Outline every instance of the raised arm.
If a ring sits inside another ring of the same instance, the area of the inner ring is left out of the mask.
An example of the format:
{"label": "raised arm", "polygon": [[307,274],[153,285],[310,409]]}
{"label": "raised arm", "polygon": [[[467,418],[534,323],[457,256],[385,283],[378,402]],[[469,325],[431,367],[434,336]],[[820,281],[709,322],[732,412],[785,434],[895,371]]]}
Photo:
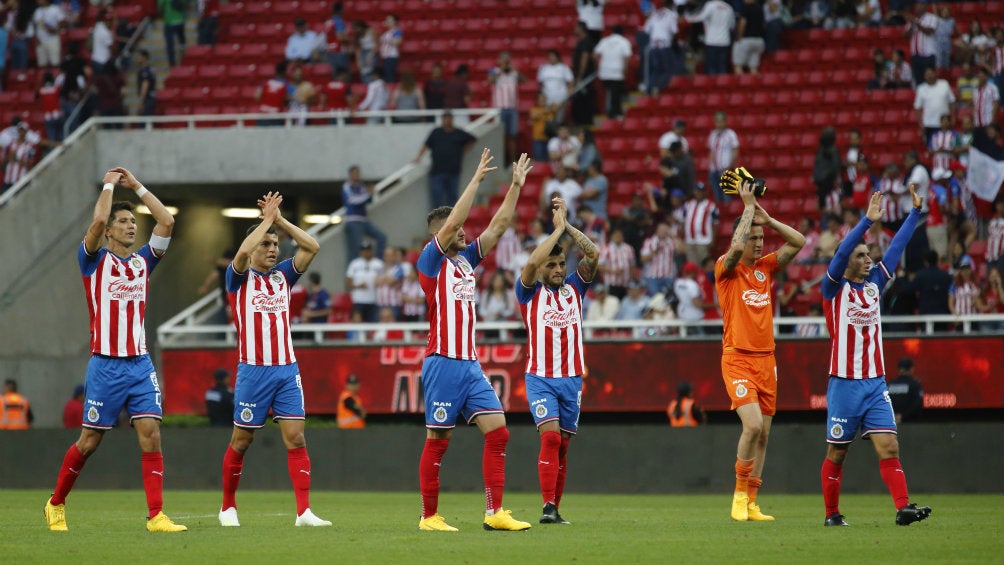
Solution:
{"label": "raised arm", "polygon": [[278,213],[275,225],[284,229],[296,243],[298,248],[293,258],[293,265],[295,270],[300,273],[305,273],[316,255],[319,251],[320,247],[316,239]]}
{"label": "raised arm", "polygon": [[587,236],[571,224],[567,224],[566,231],[569,234],[585,255],[578,265],[578,272],[585,282],[592,282],[597,270],[599,255],[599,251],[597,245]]}
{"label": "raised arm", "polygon": [[765,210],[757,202],[754,217],[754,223],[758,225],[764,225],[776,231],[781,235],[785,242],[777,252],[777,259],[780,267],[785,267],[792,261],[795,256],[805,244],[805,236],[795,229],[769,216]]}
{"label": "raised arm", "polygon": [[[158,198],[141,184],[131,172],[124,168],[119,167],[112,170],[121,174],[121,182],[124,187],[134,191],[148,208],[156,222],[151,234],[160,238],[151,237],[151,247],[161,254],[166,250],[166,245],[172,233],[175,222],[174,218]],[[158,244],[164,246],[158,248]]]}
{"label": "raised arm", "polygon": [[912,209],[902,225],[893,238],[881,262],[886,271],[891,274],[895,272],[898,262],[913,234],[919,221],[923,204],[923,197],[916,192],[917,187],[916,183],[910,183],[908,189],[912,198]]}
{"label": "raised arm", "polygon": [[279,207],[283,198],[276,192],[269,192],[258,200],[258,206],[262,208],[263,216],[261,223],[249,234],[245,238],[235,253],[232,264],[235,271],[239,273],[246,273],[250,265],[250,255],[263,239],[268,231],[276,221],[279,215]]}
{"label": "raised arm", "polygon": [[525,182],[527,175],[532,168],[531,160],[524,152],[513,166],[512,181],[504,199],[484,233],[479,237],[482,255],[486,255],[496,244],[507,228],[511,225],[516,205],[521,189]]}
{"label": "raised arm", "polygon": [[821,282],[821,289],[825,298],[833,298],[836,294],[849,262],[852,252],[862,240],[868,229],[881,218],[883,194],[879,192],[874,192],[871,197],[866,214],[841,242],[835,252],[827,268],[826,273]]}
{"label": "raised arm", "polygon": [[92,221],[85,234],[83,242],[88,254],[94,254],[100,247],[105,231],[113,200],[114,186],[120,182],[121,174],[114,169],[107,171],[103,178],[104,186],[95,205]]}
{"label": "raised arm", "polygon": [[[480,162],[472,178],[453,207],[449,215],[435,236],[439,242],[441,249],[447,249],[449,245],[444,246],[442,242],[452,242],[456,240],[457,235],[467,218],[479,185],[486,175],[497,168],[489,166],[493,159],[488,148],[484,148],[482,154]],[[484,248],[484,241],[482,241],[482,256],[488,252]]]}
{"label": "raised arm", "polygon": [[567,222],[567,207],[563,199],[555,197],[552,201],[552,208],[554,228],[552,233],[534,249],[523,268],[520,279],[524,287],[530,287],[536,283],[540,266],[546,262],[552,249],[559,241],[564,232],[571,227]]}
{"label": "raised arm", "polygon": [[726,272],[732,272],[740,260],[750,236],[750,230],[756,210],[756,201],[753,191],[753,184],[744,180],[737,191],[745,207],[732,237],[732,241],[724,259],[724,268]]}

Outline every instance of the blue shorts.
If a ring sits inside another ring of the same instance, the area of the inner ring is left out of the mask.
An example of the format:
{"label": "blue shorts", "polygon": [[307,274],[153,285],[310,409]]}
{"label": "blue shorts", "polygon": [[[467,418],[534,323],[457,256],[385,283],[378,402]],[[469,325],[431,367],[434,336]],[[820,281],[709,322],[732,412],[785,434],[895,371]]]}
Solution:
{"label": "blue shorts", "polygon": [[873,433],[898,433],[893,410],[886,383],[884,378],[850,379],[830,377],[827,392],[827,442],[835,444],[850,444],[860,428],[863,439]]}
{"label": "blue shorts", "polygon": [[161,392],[155,371],[149,355],[125,357],[110,357],[96,354],[91,356],[86,372],[83,427],[104,430],[109,429],[116,423],[120,412],[125,407],[131,419],[144,418],[152,418],[161,419]]}
{"label": "blue shorts", "polygon": [[505,135],[510,136],[515,136],[518,134],[519,124],[519,119],[518,110],[514,109],[500,109],[500,121],[503,126]]}
{"label": "blue shorts", "polygon": [[530,410],[535,422],[538,427],[547,422],[557,420],[561,431],[571,434],[576,434],[580,414],[582,387],[582,380],[581,376],[561,378],[545,378],[528,373],[525,377],[526,394]]}
{"label": "blue shorts", "polygon": [[270,407],[273,414],[273,421],[282,419],[301,420],[305,418],[304,400],[300,374],[297,363],[275,366],[259,366],[240,363],[237,370],[234,398],[234,425],[243,428],[260,428],[264,426]]}
{"label": "blue shorts", "polygon": [[424,359],[422,369],[422,379],[427,427],[435,429],[451,429],[455,427],[458,416],[462,416],[469,425],[476,416],[487,414],[503,414],[504,411],[495,389],[491,386],[478,361],[453,359],[438,355],[431,355]]}

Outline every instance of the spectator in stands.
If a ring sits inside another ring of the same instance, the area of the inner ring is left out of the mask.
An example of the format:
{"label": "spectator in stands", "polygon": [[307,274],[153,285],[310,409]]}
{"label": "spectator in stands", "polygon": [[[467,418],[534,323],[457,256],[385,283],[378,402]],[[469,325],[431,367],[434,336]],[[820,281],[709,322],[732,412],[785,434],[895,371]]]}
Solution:
{"label": "spectator in stands", "polygon": [[956,60],[959,62],[970,62],[977,65],[982,64],[981,57],[986,50],[988,46],[992,45],[993,41],[984,31],[982,25],[978,19],[974,19],[970,21],[967,32],[959,36],[953,45],[956,49]]}
{"label": "spectator in stands", "polygon": [[600,41],[604,27],[604,21],[603,10],[606,0],[576,0],[578,20],[584,23],[594,44]]}
{"label": "spectator in stands", "polygon": [[934,32],[935,54],[936,65],[939,70],[950,67],[952,63],[952,39],[955,34],[955,20],[952,16],[948,4],[942,4],[940,8],[938,21]]}
{"label": "spectator in stands", "polygon": [[867,84],[867,90],[891,88],[889,84],[889,80],[891,76],[892,63],[885,55],[882,49],[877,48],[872,51],[873,78]]}
{"label": "spectator in stands", "polygon": [[671,144],[675,141],[680,142],[682,150],[686,153],[690,153],[690,147],[688,142],[684,135],[686,131],[686,122],[681,119],[675,119],[672,127],[673,128],[661,135],[658,141],[658,146],[661,158],[668,158],[671,154]]}
{"label": "spectator in stands", "polygon": [[[115,63],[105,66],[105,71],[95,76],[94,83],[97,93],[97,107],[99,114],[104,117],[117,117],[126,115],[124,100],[126,81]],[[121,123],[108,126],[114,129],[121,129]]]}
{"label": "spectator in stands", "polygon": [[515,294],[502,271],[497,269],[492,275],[486,288],[481,291],[478,301],[479,305],[478,312],[483,321],[502,321],[515,319],[516,307]]}
{"label": "spectator in stands", "polygon": [[32,16],[32,20],[36,41],[36,62],[39,68],[52,67],[58,66],[62,58],[61,51],[61,41],[60,34],[66,25],[62,9],[50,0],[37,0],[37,7]]}
{"label": "spectator in stands", "polygon": [[[588,207],[596,216],[605,222],[609,221],[608,212],[609,181],[602,171],[602,162],[598,159],[593,159],[586,168],[585,178],[582,186],[583,190],[579,198],[579,204],[580,208]],[[584,228],[583,233],[589,234]]]}
{"label": "spectator in stands", "polygon": [[[827,331],[824,324],[819,322],[800,322],[794,326],[793,331],[794,335],[801,337],[816,337],[825,336]],[[823,318],[822,306],[818,303],[813,303],[809,305],[807,316],[817,318]]]}
{"label": "spectator in stands", "polygon": [[599,267],[604,282],[607,286],[611,295],[621,299],[627,294],[628,283],[632,280],[633,270],[635,266],[635,250],[624,241],[624,235],[622,229],[613,229],[610,234],[609,242],[600,248],[600,258]]}
{"label": "spectator in stands", "polygon": [[418,271],[409,263],[412,268],[408,269],[405,280],[402,285],[401,289],[402,299],[402,321],[409,322],[417,322],[424,321],[427,304],[424,292],[418,279]]}
{"label": "spectator in stands", "polygon": [[703,186],[692,192],[691,197],[683,206],[683,234],[686,256],[689,261],[698,264],[711,255],[714,248],[714,243],[718,229],[719,217],[719,211],[715,203],[707,198],[707,192]]}
{"label": "spectator in stands", "polygon": [[973,121],[975,128],[984,128],[995,123],[999,108],[1000,96],[998,86],[989,81],[990,71],[986,66],[977,66],[976,74],[978,83],[973,93]]}
{"label": "spectator in stands", "polygon": [[941,117],[946,116],[951,118],[956,98],[949,84],[946,80],[938,78],[936,69],[932,67],[927,67],[924,72],[924,82],[917,86],[914,103],[921,137],[925,146],[929,146],[932,137],[941,127]]}
{"label": "spectator in stands", "polygon": [[13,27],[16,9],[16,0],[4,0],[0,2],[0,53],[3,53],[0,57],[0,91],[3,91],[3,78],[5,75],[9,38],[8,27]]}
{"label": "spectator in stands", "polygon": [[[898,165],[894,162],[890,162],[885,165],[877,190],[886,194],[899,194],[903,192],[902,180],[900,176],[900,170]],[[898,200],[892,197],[883,199],[883,213],[881,220],[883,223],[891,225],[898,224],[905,216],[905,211],[899,209]]]}
{"label": "spectator in stands", "polygon": [[992,56],[991,60],[985,65],[993,70],[993,81],[999,90],[1004,87],[1004,25],[999,25],[993,28],[992,33],[994,46],[989,52]]}
{"label": "spectator in stands", "polygon": [[[393,93],[390,100],[390,105],[393,109],[400,110],[422,110],[426,109],[426,102],[422,91],[418,86],[413,72],[406,70],[401,75],[400,83]],[[398,117],[393,119],[393,123],[412,123],[422,121],[422,117]]]}
{"label": "spectator in stands", "polygon": [[288,62],[311,62],[315,57],[317,50],[323,46],[323,39],[315,31],[308,29],[306,21],[302,18],[297,17],[294,22],[294,31],[288,38],[285,49],[285,57]]}
{"label": "spectator in stands", "polygon": [[505,138],[505,157],[507,163],[511,163],[517,158],[516,145],[516,139],[519,129],[519,85],[527,80],[522,74],[512,63],[510,54],[506,51],[502,51],[498,57],[498,65],[490,70],[488,76],[488,81],[492,88],[492,103],[493,107],[500,109],[500,117]]}
{"label": "spectator in stands", "polygon": [[301,126],[306,125],[306,113],[310,111],[310,106],[315,104],[317,100],[317,89],[314,84],[304,77],[303,65],[298,64],[293,67],[290,79],[290,83],[293,88],[293,92],[289,102],[289,112],[298,115],[295,119],[294,124]]}
{"label": "spectator in stands", "polygon": [[119,17],[113,10],[112,19],[115,42],[113,48],[113,54],[116,58],[116,62],[124,73],[131,68],[132,56],[132,52],[125,49],[133,35],[137,31],[138,26],[129,21],[128,17]]}
{"label": "spectator in stands", "polygon": [[663,158],[659,164],[659,169],[663,178],[662,189],[668,193],[676,189],[681,190],[685,198],[694,193],[696,186],[696,173],[691,155],[683,150],[683,144],[679,141],[675,141],[670,144],[668,156]]}
{"label": "spectator in stands", "polygon": [[770,53],[776,52],[780,47],[781,38],[786,27],[785,18],[786,13],[790,19],[790,13],[785,5],[779,0],[766,0],[763,5],[764,19],[764,28],[765,52]]}
{"label": "spectator in stands", "polygon": [[[682,268],[681,276],[676,279],[672,286],[673,293],[678,301],[676,311],[678,319],[690,322],[702,321],[705,317],[705,310],[715,308],[715,303],[706,296],[697,279],[702,275],[701,268],[695,263],[687,261]],[[699,335],[703,333],[703,326],[689,326],[686,331],[692,335]]]}
{"label": "spectator in stands", "polygon": [[748,67],[751,74],[757,75],[761,56],[765,50],[765,25],[763,9],[757,0],[744,0],[736,28],[736,40],[732,47],[732,61],[735,74],[743,75],[744,67]]}
{"label": "spectator in stands", "polygon": [[622,99],[626,88],[625,82],[627,66],[632,54],[631,44],[623,35],[623,26],[618,24],[613,27],[612,33],[599,41],[593,51],[594,58],[598,59],[598,77],[605,87],[607,95],[605,107],[605,112],[608,118],[623,119]]}
{"label": "spectator in stands", "polygon": [[704,23],[704,72],[709,75],[724,74],[728,72],[728,63],[729,47],[731,43],[731,32],[735,26],[735,15],[732,7],[722,0],[708,0],[697,14],[689,14],[685,16],[686,20],[692,23],[700,22]]}
{"label": "spectator in stands", "polygon": [[[552,166],[555,170],[560,166],[573,170],[577,169],[579,161],[578,156],[582,146],[578,137],[571,135],[569,127],[561,124],[557,129],[556,135],[549,140],[547,147]],[[550,209],[549,201],[546,209]],[[570,215],[573,212],[569,210]]]}
{"label": "spectator in stands", "polygon": [[574,178],[570,176],[567,168],[559,164],[554,167],[554,176],[546,181],[541,191],[540,206],[541,213],[545,216],[551,209],[553,196],[556,194],[566,202],[568,217],[575,218],[578,200],[584,189]]}
{"label": "spectator in stands", "polygon": [[47,137],[49,140],[58,142],[63,140],[63,116],[60,105],[59,94],[59,89],[55,83],[56,79],[51,71],[46,71],[43,76],[42,85],[36,93],[36,99],[42,104],[44,123]]}
{"label": "spectator in stands", "polygon": [[[670,299],[676,297],[669,296],[665,293],[661,292],[647,299],[643,312],[642,319],[652,321],[671,321],[676,319],[676,315]],[[660,327],[648,327],[635,329],[633,333],[635,337],[667,335],[671,332],[667,326]],[[674,329],[672,333],[677,333]],[[622,309],[624,305],[622,301]]]}
{"label": "spectator in stands", "polygon": [[355,20],[352,25],[353,33],[355,40],[355,49],[357,64],[362,82],[370,82],[372,73],[376,69],[377,43],[377,39],[374,30],[364,20]]}
{"label": "spectator in stands", "polygon": [[638,253],[645,239],[654,231],[654,214],[658,211],[652,193],[652,186],[645,184],[641,190],[636,190],[628,207],[623,210],[621,216],[621,226],[624,231],[624,240]]}
{"label": "spectator in stands", "polygon": [[957,77],[955,90],[958,98],[957,107],[960,109],[972,107],[973,95],[974,91],[978,88],[978,80],[973,71],[972,64],[967,61],[961,64],[961,71]]}
{"label": "spectator in stands", "polygon": [[949,290],[953,283],[951,275],[939,267],[937,252],[930,250],[925,258],[924,268],[918,270],[906,289],[917,297],[917,313],[921,315],[944,314],[950,314],[949,299]]}
{"label": "spectator in stands", "polygon": [[553,124],[556,114],[557,106],[547,104],[546,97],[543,93],[538,93],[536,101],[536,105],[530,110],[529,117],[533,147],[534,159],[539,162],[548,160],[549,156],[548,143],[549,143],[548,130],[548,126]]}
{"label": "spectator in stands", "polygon": [[[98,11],[97,20],[92,31],[91,42],[91,64],[94,74],[104,73],[107,67],[114,64],[112,51],[115,40],[112,29],[114,17],[113,12],[104,8]],[[174,66],[173,59],[171,65]]]}
{"label": "spectator in stands", "polygon": [[230,384],[230,372],[223,368],[219,368],[214,371],[214,386],[207,390],[204,396],[209,425],[213,427],[233,427],[234,397],[234,391]]}
{"label": "spectator in stands", "polygon": [[[987,273],[987,279],[981,290],[976,302],[978,311],[983,314],[1004,314],[1004,284],[1002,281],[1001,271],[994,266],[989,266]],[[979,330],[989,332],[999,332],[1004,330],[1004,321],[988,321],[979,323]]]}
{"label": "spectator in stands", "polygon": [[321,275],[315,271],[308,274],[306,287],[307,293],[307,297],[305,305],[301,313],[299,321],[303,323],[326,323],[332,311],[332,302],[330,294],[321,284]]}
{"label": "spectator in stands", "polygon": [[953,282],[949,289],[948,300],[949,309],[952,315],[959,316],[973,315],[977,313],[976,301],[981,291],[979,284],[974,278],[972,260],[969,256],[965,256],[957,266],[956,272],[953,278]]}
{"label": "spectator in stands", "polygon": [[[366,111],[379,112],[387,109],[390,99],[390,91],[383,77],[383,68],[376,68],[371,72],[364,99],[358,105],[357,110],[362,111]],[[369,123],[374,124],[383,123],[383,118],[376,116],[369,117]]]}
{"label": "spectator in stands", "polygon": [[[904,179],[900,186],[907,187],[911,184],[916,184],[916,193],[923,198],[922,211],[926,214],[929,210],[929,189],[931,182],[930,174],[925,166],[921,164],[918,153],[912,150],[905,153],[903,159]],[[919,268],[929,248],[926,230],[916,229],[904,252],[904,264],[908,270],[915,270]],[[912,203],[910,192],[903,187],[903,193],[898,195],[898,210],[909,210]]]}
{"label": "spectator in stands", "polygon": [[580,149],[578,153],[577,162],[574,168],[577,173],[583,173],[589,164],[593,162],[601,159],[598,148],[592,130],[584,127],[576,128],[574,135],[580,141]]}
{"label": "spectator in stands", "polygon": [[[60,87],[60,103],[62,111],[66,120],[70,120],[74,110],[82,99],[87,87],[88,78],[90,73],[87,63],[80,55],[81,42],[75,41],[68,44],[67,53],[60,66],[60,71],[63,77]],[[92,112],[92,107],[86,103],[82,112],[65,126],[68,133],[76,129],[77,125],[90,116]]]}
{"label": "spectator in stands", "polygon": [[459,179],[464,154],[476,139],[465,130],[454,128],[452,111],[447,110],[442,117],[442,125],[436,128],[430,133],[412,163],[418,164],[427,150],[431,153],[432,163],[429,174],[430,196],[430,210],[442,206],[452,205],[458,199]]}
{"label": "spectator in stands", "polygon": [[197,4],[199,17],[197,28],[197,41],[198,45],[215,45],[216,41],[217,27],[219,12],[219,0],[198,0]]}
{"label": "spectator in stands", "polygon": [[816,192],[820,212],[827,210],[827,198],[834,189],[838,187],[841,170],[841,162],[838,148],[836,146],[836,133],[834,127],[828,126],[821,131],[819,142],[814,161],[812,177],[813,182],[816,186]]}
{"label": "spectator in stands", "polygon": [[568,97],[570,89],[574,82],[574,76],[570,67],[562,61],[557,50],[551,49],[547,55],[547,62],[538,67],[537,80],[548,104],[562,105]]}
{"label": "spectator in stands", "polygon": [[608,229],[608,225],[605,219],[599,217],[593,209],[588,205],[580,204],[577,211],[577,216],[575,224],[580,230],[584,234],[594,243],[601,248],[606,242],[606,236]]}
{"label": "spectator in stands", "polygon": [[391,321],[400,320],[402,313],[402,288],[408,273],[411,269],[411,265],[404,261],[403,251],[397,247],[387,246],[383,254],[383,268],[376,278],[376,304],[379,309],[389,309],[391,313]]}
{"label": "spectator in stands", "polygon": [[591,82],[582,86],[587,78],[594,74],[596,70],[596,65],[592,55],[596,42],[589,33],[585,23],[577,20],[574,30],[576,45],[573,52],[571,67],[574,75],[573,82],[582,87],[573,95],[571,107],[572,121],[576,125],[591,126],[594,120],[595,110],[595,82]]}
{"label": "spectator in stands", "polygon": [[29,58],[29,47],[30,39],[28,31],[31,26],[31,18],[33,11],[29,9],[28,3],[8,2],[4,5],[7,9],[4,27],[8,29],[10,40],[10,68],[14,70],[20,70],[28,68]]}
{"label": "spectator in stands", "polygon": [[841,226],[840,218],[834,214],[830,214],[825,217],[826,227],[819,236],[817,246],[816,261],[822,263],[826,263],[831,260],[841,239],[839,234]]}
{"label": "spectator in stands", "polygon": [[403,38],[403,33],[399,26],[399,22],[398,17],[394,14],[387,14],[384,24],[386,29],[379,39],[379,53],[383,70],[383,76],[386,81],[390,83],[397,83],[400,48]]}
{"label": "spectator in stands", "polygon": [[185,3],[177,0],[157,0],[157,5],[163,20],[164,31],[163,31],[166,44],[166,49],[170,66],[174,67],[177,61],[175,49],[175,40],[177,39],[183,52],[186,43],[185,34]]}
{"label": "spectator in stands", "polygon": [[62,417],[64,429],[76,429],[80,428],[83,421],[83,402],[85,395],[85,386],[81,384],[77,384],[74,389],[72,395],[64,404]]}
{"label": "spectator in stands", "polygon": [[331,68],[333,78],[338,78],[341,72],[350,73],[351,69],[349,55],[352,50],[351,41],[347,33],[347,28],[342,13],[344,4],[340,1],[332,3],[332,13],[330,18],[326,19],[321,28],[321,39],[324,44],[328,63]]}
{"label": "spectator in stands", "polygon": [[[842,165],[844,166],[845,178],[842,186],[844,195],[851,195],[853,184],[857,177],[857,168],[856,164],[858,159],[863,156],[861,145],[862,140],[860,131],[856,128],[848,131],[848,146],[843,155]],[[867,202],[864,206],[855,206],[861,209],[867,209]]]}
{"label": "spectator in stands", "polygon": [[351,92],[348,82],[350,72],[346,69],[340,69],[333,79],[326,83],[320,95],[320,106],[322,110],[335,111],[347,111],[355,102],[355,97]]}
{"label": "spectator in stands", "polygon": [[144,116],[153,116],[156,112],[156,77],[149,62],[149,52],[143,48],[136,51],[137,75],[136,81],[138,104],[137,115]]}
{"label": "spectator in stands", "polygon": [[676,255],[683,252],[683,246],[677,237],[673,235],[670,226],[666,223],[659,223],[654,234],[645,240],[641,248],[640,257],[643,270],[643,281],[650,296],[654,296],[659,293],[665,293],[673,287],[673,282],[677,275]]}
{"label": "spectator in stands", "polygon": [[373,244],[368,240],[363,240],[360,245],[357,257],[348,264],[346,276],[345,288],[350,291],[353,305],[353,311],[361,315],[362,321],[369,322],[378,322],[378,312],[376,304],[376,280],[384,267],[383,261],[374,257]]}
{"label": "spectator in stands", "polygon": [[935,5],[919,2],[914,5],[915,11],[913,16],[908,22],[906,28],[906,36],[910,42],[911,64],[914,78],[923,77],[926,68],[936,68],[936,55],[937,47],[935,41],[935,31],[937,27],[939,18],[934,12]]}
{"label": "spectator in stands", "polygon": [[988,268],[995,268],[1004,272],[1004,196],[1000,195],[994,202],[994,214],[987,224],[987,232],[985,257]]}
{"label": "spectator in stands", "polygon": [[869,168],[869,159],[863,154],[859,154],[855,164],[856,172],[851,188],[851,202],[853,207],[859,210],[866,209],[871,195],[876,189],[876,183]]}
{"label": "spectator in stands", "polygon": [[0,189],[0,193],[4,192],[23,178],[33,165],[36,152],[36,144],[31,142],[28,138],[29,127],[26,121],[20,121],[17,125],[17,136],[6,148],[3,154],[2,162],[4,166],[4,174]]}
{"label": "spectator in stands", "polygon": [[857,0],[856,7],[857,21],[858,25],[871,27],[878,26],[883,24],[882,15],[882,8],[879,0]]}
{"label": "spectator in stands", "polygon": [[675,8],[674,0],[663,0],[662,7],[652,10],[644,24],[644,30],[648,36],[647,66],[645,76],[646,82],[642,90],[647,90],[649,95],[657,96],[659,91],[667,87],[674,71],[681,66],[675,59],[675,37],[678,31],[679,18]]}
{"label": "spectator in stands", "polygon": [[[616,320],[639,320],[643,319],[646,310],[649,305],[649,298],[645,293],[644,285],[640,282],[635,280],[630,280],[627,286],[626,295],[621,298]],[[663,313],[668,305],[664,305]]]}
{"label": "spectator in stands", "polygon": [[913,376],[914,361],[908,357],[902,357],[897,364],[898,375],[887,382],[888,396],[892,406],[897,424],[918,418],[923,409],[923,395],[922,384]]}
{"label": "spectator in stands", "polygon": [[[468,81],[469,73],[469,67],[465,64],[459,64],[455,71],[454,77],[447,81],[444,90],[443,107],[448,110],[468,108],[470,103],[471,91]],[[461,118],[463,124],[469,120],[466,115]]]}
{"label": "spectator in stands", "polygon": [[593,287],[593,298],[589,300],[586,309],[585,321],[607,322],[615,320],[620,307],[620,300],[615,296],[610,295],[606,284],[595,284]]}
{"label": "spectator in stands", "polygon": [[895,49],[892,53],[890,61],[890,67],[885,82],[884,88],[889,88],[893,89],[900,88],[913,88],[915,75],[912,67],[905,59],[905,55],[903,49]]}
{"label": "spectator in stands", "polygon": [[342,202],[345,209],[343,220],[346,232],[347,256],[348,261],[355,259],[364,237],[370,238],[376,245],[376,253],[383,256],[387,238],[385,234],[374,224],[369,220],[366,207],[372,201],[374,187],[362,180],[360,166],[354,164],[348,168],[348,178],[342,185]]}
{"label": "spectator in stands", "polygon": [[[260,103],[258,111],[262,113],[272,114],[285,112],[290,99],[294,91],[293,86],[286,80],[287,68],[287,61],[281,61],[275,65],[275,75],[255,91],[255,99]],[[283,123],[283,119],[259,119],[256,124],[260,126],[277,126]]]}
{"label": "spectator in stands", "polygon": [[17,381],[13,379],[5,379],[3,392],[0,396],[0,430],[18,430],[29,429],[34,420],[34,416],[27,398],[19,393]]}
{"label": "spectator in stands", "polygon": [[798,231],[805,237],[805,243],[796,255],[793,261],[797,264],[809,264],[818,262],[817,254],[818,252],[818,243],[820,235],[819,231],[815,229],[815,223],[811,217],[803,216],[800,220]]}
{"label": "spectator in stands", "polygon": [[[709,156],[709,186],[713,187],[716,201],[721,202],[729,200],[720,188],[720,178],[723,171],[737,165],[739,152],[739,139],[735,131],[727,126],[727,117],[724,111],[719,110],[714,113],[713,122],[715,127],[710,133],[708,138]],[[721,0],[711,0],[711,2],[721,2]]]}
{"label": "spectator in stands", "polygon": [[430,76],[423,86],[423,92],[427,109],[445,109],[445,104],[446,89],[447,81],[443,78],[442,66],[438,63],[434,63],[430,71]]}

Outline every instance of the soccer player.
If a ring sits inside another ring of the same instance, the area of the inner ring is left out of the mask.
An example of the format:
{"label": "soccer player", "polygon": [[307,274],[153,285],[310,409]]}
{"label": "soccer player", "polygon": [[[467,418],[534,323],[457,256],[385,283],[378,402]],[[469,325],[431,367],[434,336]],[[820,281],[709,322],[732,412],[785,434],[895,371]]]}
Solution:
{"label": "soccer player", "polygon": [[[805,237],[794,229],[770,217],[756,201],[751,183],[744,181],[737,190],[745,207],[743,213],[734,223],[734,232],[729,250],[715,263],[715,280],[721,306],[724,327],[722,364],[722,373],[726,389],[742,425],[735,466],[736,480],[731,512],[732,520],[771,521],[774,517],[762,514],[756,502],[764,465],[768,437],[775,410],[777,387],[777,373],[774,351],[772,288],[773,273],[788,265],[805,243]],[[770,227],[779,233],[785,242],[777,251],[763,256],[764,226]]]}
{"label": "soccer player", "polygon": [[[297,508],[296,526],[330,526],[332,522],[316,517],[309,507],[310,465],[304,434],[305,407],[300,373],[293,350],[290,329],[289,300],[291,288],[308,268],[320,248],[316,240],[281,215],[282,196],[276,192],[270,192],[257,201],[262,211],[262,221],[249,230],[226,273],[226,284],[238,338],[239,361],[236,379],[232,438],[223,458],[222,473],[223,497],[219,518],[221,526],[239,526],[235,496],[242,472],[244,456],[253,440],[255,431],[263,427],[270,408],[279,427],[287,453],[287,465],[295,496]],[[278,262],[279,245],[276,227],[286,230],[298,246],[295,256]]]}
{"label": "soccer player", "polygon": [[883,194],[878,192],[872,195],[866,215],[839,245],[822,282],[824,312],[832,344],[827,395],[827,455],[821,467],[821,480],[826,512],[825,526],[848,526],[838,507],[843,465],[850,445],[860,428],[863,438],[870,439],[878,455],[880,472],[897,508],[895,523],[904,526],[927,518],[932,510],[909,502],[907,483],[898,456],[897,426],[885,379],[880,317],[881,292],[892,277],[900,258],[916,227],[922,213],[923,198],[916,192],[917,184],[911,183],[908,188],[912,199],[912,209],[892,240],[886,253],[875,266],[862,239],[870,226],[881,218]]}
{"label": "soccer player", "polygon": [[463,227],[480,183],[488,173],[496,169],[490,165],[492,158],[488,149],[484,149],[475,174],[453,207],[439,207],[429,213],[427,219],[432,240],[424,247],[417,264],[421,286],[425,292],[429,310],[430,334],[422,369],[427,435],[420,463],[419,474],[422,499],[422,513],[418,529],[433,531],[459,531],[447,523],[438,512],[440,466],[458,416],[477,426],[485,438],[482,462],[486,499],[486,509],[483,526],[487,530],[527,530],[531,524],[516,520],[501,506],[504,484],[505,450],[509,436],[502,405],[495,391],[486,378],[477,359],[474,340],[476,315],[475,302],[477,292],[474,269],[493,247],[511,223],[520,191],[531,166],[526,153],[513,165],[512,182],[503,201],[486,230],[468,245]]}
{"label": "soccer player", "polygon": [[[554,230],[532,253],[523,269],[515,290],[523,319],[528,331],[528,359],[525,379],[527,399],[541,439],[538,461],[538,471],[543,501],[543,512],[539,522],[545,524],[569,524],[558,512],[567,472],[567,455],[570,439],[577,431],[581,405],[582,377],[585,367],[582,336],[583,298],[596,273],[599,251],[595,243],[568,222],[565,201],[555,197],[552,201]],[[558,242],[564,233],[568,233],[585,255],[575,271],[566,277],[565,251]]]}
{"label": "soccer player", "polygon": [[[44,512],[50,530],[66,530],[65,500],[88,459],[98,448],[105,432],[113,427],[124,406],[139,439],[143,483],[149,512],[146,527],[150,532],[175,532],[188,530],[185,526],[173,523],[162,511],[164,467],[160,438],[161,394],[155,370],[146,348],[144,322],[149,276],[168,248],[175,220],[161,202],[125,168],[114,168],[105,173],[103,188],[95,206],[92,221],[78,250],[78,256],[90,318],[90,359],[87,367],[83,422],[79,439],[65,453],[54,492],[45,505]],[[115,184],[133,191],[150,210],[156,222],[148,243],[132,254],[128,251],[136,242],[137,226],[132,204],[124,201],[112,202]]]}

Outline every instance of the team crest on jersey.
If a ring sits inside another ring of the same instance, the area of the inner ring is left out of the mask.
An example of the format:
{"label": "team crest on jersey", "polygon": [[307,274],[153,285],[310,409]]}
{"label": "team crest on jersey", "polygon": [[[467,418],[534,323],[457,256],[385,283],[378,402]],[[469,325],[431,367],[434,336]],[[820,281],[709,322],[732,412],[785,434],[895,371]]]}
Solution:
{"label": "team crest on jersey", "polygon": [[748,389],[742,384],[736,385],[735,393],[738,398],[743,398],[747,395]]}
{"label": "team crest on jersey", "polygon": [[762,272],[760,270],[756,269],[753,273],[755,278],[760,282],[764,282],[766,278],[766,275]]}
{"label": "team crest on jersey", "polygon": [[866,286],[864,290],[865,294],[871,298],[873,298],[876,296],[877,292],[874,288],[870,286]]}
{"label": "team crest on jersey", "polygon": [[273,272],[270,276],[271,279],[276,283],[281,283],[282,281],[282,276],[281,274],[277,272]]}
{"label": "team crest on jersey", "polygon": [[441,423],[445,422],[448,416],[447,410],[443,407],[437,407],[433,414],[433,418],[436,422]]}
{"label": "team crest on jersey", "polygon": [[563,297],[568,297],[571,293],[571,292],[567,286],[568,285],[562,285],[564,286],[560,287],[559,292]]}
{"label": "team crest on jersey", "polygon": [[466,274],[469,274],[474,270],[465,258],[461,256],[457,260],[458,265],[462,272]]}
{"label": "team crest on jersey", "polygon": [[93,423],[98,421],[100,417],[99,411],[94,407],[92,406],[88,409],[87,416],[88,421]]}
{"label": "team crest on jersey", "polygon": [[247,423],[252,421],[254,415],[252,410],[249,408],[245,408],[241,411],[240,416],[241,420]]}
{"label": "team crest on jersey", "polygon": [[537,418],[543,418],[548,415],[548,411],[547,407],[543,404],[538,404],[535,408],[535,414]]}
{"label": "team crest on jersey", "polygon": [[836,438],[842,438],[844,432],[843,427],[839,424],[835,424],[830,428],[830,433],[831,437]]}
{"label": "team crest on jersey", "polygon": [[141,269],[143,265],[142,266],[142,261],[137,257],[132,257],[130,261],[131,265],[136,269]]}

